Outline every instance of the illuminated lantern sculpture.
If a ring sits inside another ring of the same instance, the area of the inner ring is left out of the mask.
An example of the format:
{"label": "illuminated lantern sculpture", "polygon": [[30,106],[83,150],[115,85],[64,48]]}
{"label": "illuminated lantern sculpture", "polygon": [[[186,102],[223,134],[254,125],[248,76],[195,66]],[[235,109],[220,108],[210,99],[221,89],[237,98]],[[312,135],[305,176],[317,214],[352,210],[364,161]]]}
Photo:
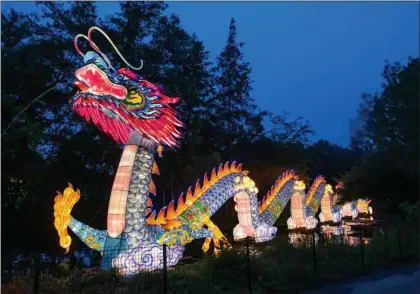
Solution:
{"label": "illuminated lantern sculpture", "polygon": [[[109,200],[106,230],[97,230],[71,217],[71,210],[80,197],[80,190],[74,190],[71,184],[54,198],[54,224],[59,236],[59,244],[68,252],[72,241],[67,231],[68,227],[90,248],[103,253],[102,268],[107,269],[115,267],[121,275],[132,275],[142,271],[163,269],[163,244],[167,245],[166,262],[167,267],[176,265],[182,257],[186,245],[196,239],[205,239],[202,249],[207,253],[213,241],[215,254],[219,252],[221,247],[230,248],[231,246],[221,231],[210,219],[232,196],[236,202],[239,223],[233,230],[235,240],[249,236],[260,242],[271,240],[276,235],[277,229],[274,224],[290,199],[293,214],[288,221],[288,228],[305,227],[309,229],[316,227],[318,221],[314,219],[322,197],[330,197],[331,192],[322,177],[317,178],[305,199],[305,184],[297,179],[293,171],[288,171],[279,178],[266,197],[259,204],[257,196],[258,190],[246,171],[242,170],[242,165],[234,162],[222,164],[211,172],[211,176],[204,175],[202,182],[198,181],[176,200],[158,211],[154,208],[152,199],[157,190],[152,179],[152,174],[160,174],[154,159],[156,153],[161,154],[163,146],[176,148],[181,135],[182,123],[177,119],[175,110],[170,106],[178,102],[179,98],[170,97],[162,93],[162,89],[132,71],[142,69],[131,66],[123,57],[107,35],[99,28],[91,27],[86,35],[76,35],[75,40],[76,51],[83,57],[84,65],[75,71],[77,92],[72,99],[73,111],[88,123],[92,123],[124,148],[115,176]],[[109,60],[92,40],[92,31],[99,31],[110,43],[116,52],[129,68],[114,69]],[[94,50],[83,54],[78,47],[78,38],[86,39]]]}
{"label": "illuminated lantern sculpture", "polygon": [[[239,231],[263,237],[268,233],[272,239],[277,229],[264,221],[259,212],[256,194],[258,190],[240,164],[227,163],[212,171],[210,176],[205,175],[202,182],[197,181],[194,188],[189,188],[187,193],[157,212],[154,208],[152,199],[156,191],[151,175],[160,173],[154,159],[156,152],[161,156],[162,146],[177,147],[177,140],[182,136],[179,130],[183,125],[176,117],[175,110],[170,106],[180,99],[165,96],[160,88],[127,68],[115,70],[108,59],[92,40],[92,31],[99,31],[106,38],[123,61],[132,69],[137,70],[125,60],[105,32],[96,27],[91,27],[86,35],[76,35],[75,40],[76,51],[83,57],[84,66],[76,70],[75,75],[77,79],[75,83],[79,90],[72,100],[74,112],[109,136],[124,148],[116,173],[109,201],[106,230],[96,230],[70,216],[72,207],[80,199],[80,191],[74,191],[71,185],[62,194],[56,195],[54,207],[54,223],[60,238],[60,245],[68,252],[72,238],[66,233],[69,227],[87,246],[103,253],[102,268],[107,269],[114,267],[123,275],[131,275],[143,271],[163,268],[163,244],[167,245],[167,266],[175,266],[182,257],[185,245],[196,239],[206,238],[202,250],[207,251],[211,242],[214,242],[216,254],[222,244],[229,248],[229,243],[217,226],[209,219],[230,197],[237,197],[239,208]],[[83,54],[78,47],[78,38],[85,38],[94,50]]]}
{"label": "illuminated lantern sculpture", "polygon": [[342,209],[343,213],[343,217],[351,217],[352,219],[356,219],[358,216],[358,212],[356,203],[353,201],[351,202],[347,202],[343,204]]}

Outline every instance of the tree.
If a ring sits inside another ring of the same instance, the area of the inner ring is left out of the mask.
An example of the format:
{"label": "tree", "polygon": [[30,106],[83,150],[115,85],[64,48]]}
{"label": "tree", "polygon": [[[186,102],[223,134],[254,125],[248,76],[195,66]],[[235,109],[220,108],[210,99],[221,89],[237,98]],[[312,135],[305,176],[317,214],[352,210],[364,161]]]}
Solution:
{"label": "tree", "polygon": [[320,140],[308,147],[308,150],[310,158],[309,167],[311,171],[310,175],[312,179],[320,175],[321,175],[325,178],[327,182],[333,185],[338,182],[345,173],[349,172],[353,165],[356,163],[360,156],[358,152],[350,149],[341,147],[324,140]]}
{"label": "tree", "polygon": [[211,114],[213,126],[220,134],[219,147],[226,155],[228,159],[231,155],[232,147],[243,137],[247,141],[252,141],[263,133],[262,116],[256,109],[255,101],[251,96],[250,91],[252,90],[250,77],[251,69],[248,63],[243,61],[244,57],[241,48],[245,45],[242,42],[238,43],[236,39],[236,27],[235,20],[232,18],[229,28],[228,39],[225,47],[217,58],[216,95],[208,102],[212,105],[212,110]]}
{"label": "tree", "polygon": [[386,201],[394,206],[398,203],[406,200],[413,201],[417,199],[418,185],[418,141],[419,135],[418,124],[419,106],[418,95],[419,91],[420,59],[410,59],[406,67],[398,63],[392,64],[386,63],[383,74],[384,81],[382,91],[366,99],[369,103],[365,108],[367,113],[363,129],[363,141],[368,142],[371,147],[365,150],[364,159],[344,178],[348,196],[357,192],[359,196],[366,196],[375,197],[380,201]]}
{"label": "tree", "polygon": [[351,135],[350,140],[350,148],[358,152],[368,151],[372,149],[372,143],[366,135],[365,127],[372,109],[374,100],[374,96],[367,93],[362,93],[362,100],[359,105],[357,112],[358,115],[356,119],[352,119],[350,122],[350,131]]}

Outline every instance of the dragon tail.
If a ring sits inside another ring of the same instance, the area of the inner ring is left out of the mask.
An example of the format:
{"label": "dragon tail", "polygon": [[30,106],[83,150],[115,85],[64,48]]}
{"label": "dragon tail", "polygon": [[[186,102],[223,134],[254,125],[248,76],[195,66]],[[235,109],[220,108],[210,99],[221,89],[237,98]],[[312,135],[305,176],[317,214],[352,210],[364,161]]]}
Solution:
{"label": "dragon tail", "polygon": [[96,230],[74,219],[70,214],[74,206],[80,198],[80,190],[74,191],[73,187],[69,182],[68,186],[63,193],[57,191],[57,195],[54,200],[54,225],[58,233],[60,246],[65,249],[68,254],[72,240],[68,233],[68,227],[86,244],[93,249],[101,251],[104,247],[106,236],[106,231]]}

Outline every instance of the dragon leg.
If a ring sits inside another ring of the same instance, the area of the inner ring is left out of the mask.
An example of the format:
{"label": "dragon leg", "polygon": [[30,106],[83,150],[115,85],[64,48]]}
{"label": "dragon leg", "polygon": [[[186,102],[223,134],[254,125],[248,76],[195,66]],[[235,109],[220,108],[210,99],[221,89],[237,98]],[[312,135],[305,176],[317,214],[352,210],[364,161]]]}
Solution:
{"label": "dragon leg", "polygon": [[211,237],[207,237],[205,240],[205,242],[203,244],[202,249],[204,253],[207,253],[209,249],[212,239]]}
{"label": "dragon leg", "polygon": [[72,217],[69,227],[86,245],[92,249],[99,251],[103,251],[104,249],[105,242],[107,235],[107,230],[98,230],[91,227],[79,221]]}
{"label": "dragon leg", "polygon": [[[214,253],[217,254],[220,252],[220,241],[222,241],[223,247],[229,251],[232,247],[230,243],[229,243],[227,239],[217,226],[209,219],[211,218],[206,217],[203,222],[208,228],[209,231],[213,233],[213,238],[212,238],[214,245]],[[207,249],[205,252],[209,249],[207,247],[209,246],[211,241],[209,241],[207,237],[206,240],[204,244],[203,245],[203,252],[206,247]]]}

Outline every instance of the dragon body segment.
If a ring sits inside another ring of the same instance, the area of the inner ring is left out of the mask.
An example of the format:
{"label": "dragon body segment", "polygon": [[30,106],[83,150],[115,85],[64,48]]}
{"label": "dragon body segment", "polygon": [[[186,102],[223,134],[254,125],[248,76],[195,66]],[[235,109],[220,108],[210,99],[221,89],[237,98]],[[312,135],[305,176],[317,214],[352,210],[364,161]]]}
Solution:
{"label": "dragon body segment", "polygon": [[321,200],[321,213],[319,214],[319,218],[321,222],[329,222],[338,223],[342,220],[343,216],[343,208],[340,206],[335,204],[336,202],[334,194],[334,192],[331,185],[327,184],[324,190],[324,194]]}
{"label": "dragon body segment", "polygon": [[317,212],[320,207],[320,202],[324,194],[325,190],[325,182],[324,178],[320,176],[316,178],[309,191],[306,197],[304,190],[300,195],[293,195],[291,202],[291,217],[288,219],[287,224],[289,229],[300,229],[298,228],[312,229],[316,227],[319,221],[315,217]]}

